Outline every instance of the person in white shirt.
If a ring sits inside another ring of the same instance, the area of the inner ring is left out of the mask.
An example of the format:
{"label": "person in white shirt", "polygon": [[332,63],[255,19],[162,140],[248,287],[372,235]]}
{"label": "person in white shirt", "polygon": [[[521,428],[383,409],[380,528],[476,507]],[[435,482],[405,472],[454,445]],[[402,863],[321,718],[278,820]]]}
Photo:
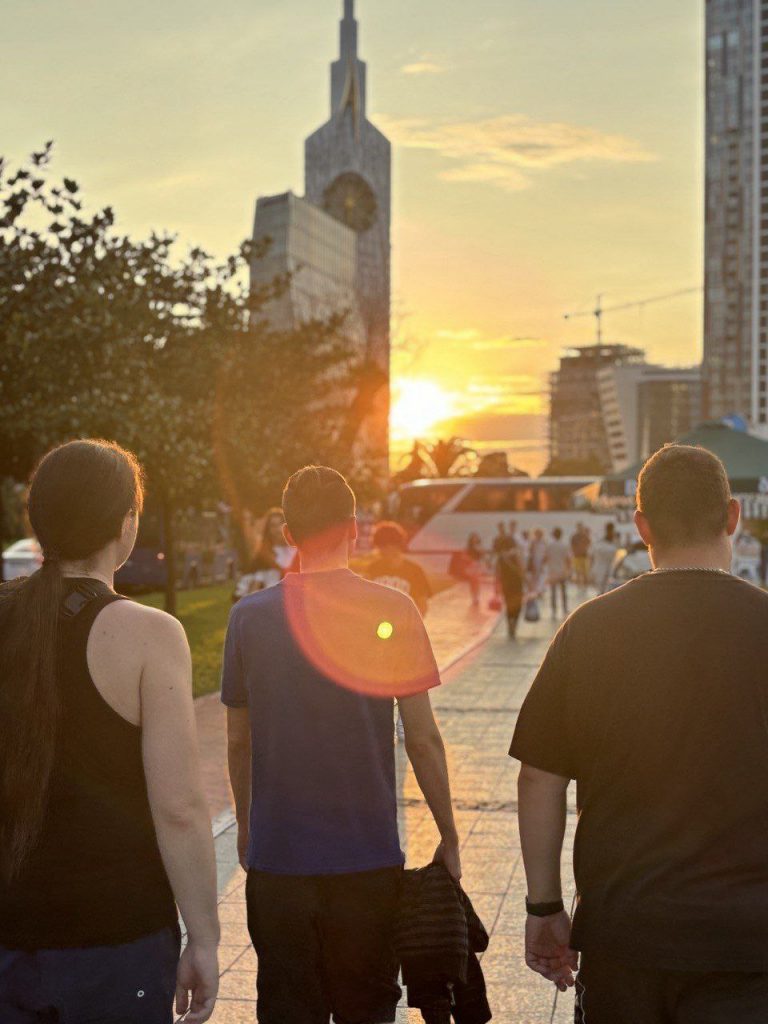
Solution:
{"label": "person in white shirt", "polygon": [[592,552],[592,580],[597,589],[598,594],[604,593],[607,588],[611,569],[618,547],[614,523],[606,524],[604,537],[594,545]]}
{"label": "person in white shirt", "polygon": [[571,552],[569,546],[562,538],[562,532],[561,528],[554,528],[552,535],[552,540],[547,544],[545,562],[551,597],[552,616],[557,617],[557,596],[559,590],[563,615],[567,615],[568,611],[567,600],[567,582],[571,576],[572,566]]}

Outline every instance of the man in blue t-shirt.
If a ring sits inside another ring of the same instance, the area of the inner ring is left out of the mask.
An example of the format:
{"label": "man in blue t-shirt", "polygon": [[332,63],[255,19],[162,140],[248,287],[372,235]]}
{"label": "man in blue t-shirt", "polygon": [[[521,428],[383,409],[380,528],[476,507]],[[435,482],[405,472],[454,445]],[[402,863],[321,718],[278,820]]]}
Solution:
{"label": "man in blue t-shirt", "polygon": [[247,879],[248,926],[258,958],[258,1014],[260,1024],[327,1024],[332,1014],[337,1024],[380,1024],[393,1021],[400,992],[392,940],[403,859],[398,833],[392,702],[398,700],[405,731],[406,750],[442,838],[435,855],[458,880],[461,871],[444,748],[427,691],[441,682],[422,619],[409,596],[355,575],[347,564],[357,536],[354,493],[336,470],[311,465],[291,476],[282,495],[287,543],[298,546],[301,572],[288,574],[278,586],[243,598],[232,610],[225,645],[222,698],[228,709],[229,766],[238,823],[238,851]]}

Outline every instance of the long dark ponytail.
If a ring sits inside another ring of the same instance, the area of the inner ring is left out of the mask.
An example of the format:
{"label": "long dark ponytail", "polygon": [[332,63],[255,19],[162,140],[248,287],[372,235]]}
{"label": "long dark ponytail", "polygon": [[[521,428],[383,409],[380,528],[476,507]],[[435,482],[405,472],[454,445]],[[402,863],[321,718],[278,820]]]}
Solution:
{"label": "long dark ponytail", "polygon": [[29,520],[43,550],[43,566],[30,577],[11,586],[1,602],[5,641],[0,652],[0,868],[8,881],[18,874],[41,833],[57,743],[59,700],[57,680],[58,624],[63,593],[62,562],[81,562],[120,537],[126,514],[141,511],[143,499],[142,469],[133,455],[110,441],[77,439],[52,449],[41,461],[32,475],[28,498]]}

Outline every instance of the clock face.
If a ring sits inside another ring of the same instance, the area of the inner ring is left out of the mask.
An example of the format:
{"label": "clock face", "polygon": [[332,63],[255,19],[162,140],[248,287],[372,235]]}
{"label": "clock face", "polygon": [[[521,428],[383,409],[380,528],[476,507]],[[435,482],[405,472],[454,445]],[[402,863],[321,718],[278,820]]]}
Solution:
{"label": "clock face", "polygon": [[364,232],[371,227],[376,217],[377,209],[376,198],[369,184],[359,175],[353,172],[345,172],[338,176],[325,190],[323,201],[324,209],[335,218],[357,232]]}

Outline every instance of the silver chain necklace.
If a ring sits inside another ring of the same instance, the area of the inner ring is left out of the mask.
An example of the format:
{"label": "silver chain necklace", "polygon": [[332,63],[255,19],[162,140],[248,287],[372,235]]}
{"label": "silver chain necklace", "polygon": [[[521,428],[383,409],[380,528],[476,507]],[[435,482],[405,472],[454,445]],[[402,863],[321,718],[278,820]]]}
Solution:
{"label": "silver chain necklace", "polygon": [[703,572],[731,576],[732,574],[730,571],[719,568],[711,567],[699,567],[692,566],[688,567],[677,567],[657,568],[652,570],[652,574],[661,574],[681,572]]}

